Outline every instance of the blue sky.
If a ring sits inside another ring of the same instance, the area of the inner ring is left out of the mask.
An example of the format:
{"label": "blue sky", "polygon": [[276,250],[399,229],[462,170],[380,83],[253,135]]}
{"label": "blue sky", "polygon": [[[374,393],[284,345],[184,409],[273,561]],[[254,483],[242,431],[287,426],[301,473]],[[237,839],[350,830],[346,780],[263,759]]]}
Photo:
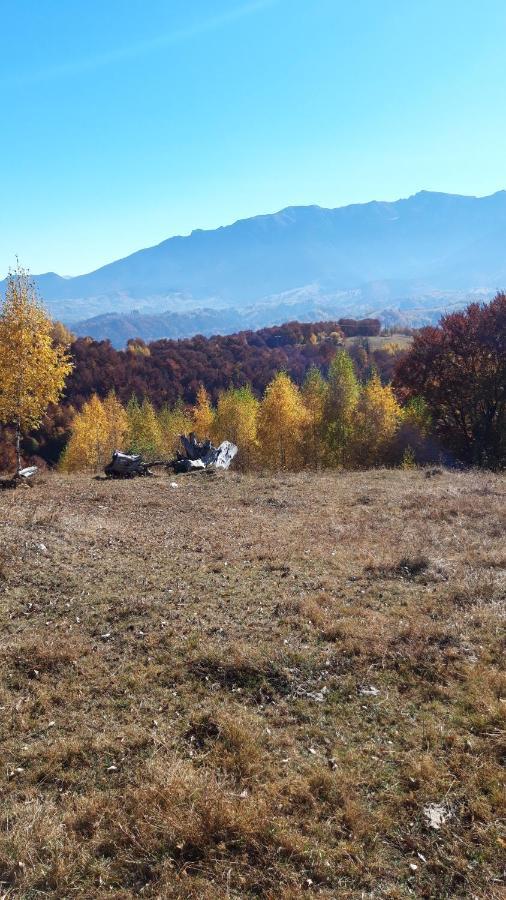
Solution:
{"label": "blue sky", "polygon": [[35,273],[51,270],[74,275],[172,236],[293,205],[317,203],[326,206],[405,196],[424,189],[483,195],[506,187],[506,72],[504,65],[506,2],[500,0],[196,0],[0,0],[3,41],[0,57],[0,91],[3,131],[0,147],[0,277],[16,256]]}

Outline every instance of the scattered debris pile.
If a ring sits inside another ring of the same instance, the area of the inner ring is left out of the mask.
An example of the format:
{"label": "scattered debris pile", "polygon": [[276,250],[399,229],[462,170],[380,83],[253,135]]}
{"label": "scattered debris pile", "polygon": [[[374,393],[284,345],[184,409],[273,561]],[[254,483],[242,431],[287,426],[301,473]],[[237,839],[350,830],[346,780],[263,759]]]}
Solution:
{"label": "scattered debris pile", "polygon": [[155,466],[165,466],[177,474],[202,471],[214,471],[218,469],[228,469],[231,462],[238,452],[237,446],[228,441],[223,441],[217,448],[208,440],[199,442],[192,431],[189,436],[185,435],[180,436],[183,452],[178,452],[176,458],[167,463],[163,461],[146,463],[140,455],[129,455],[118,450],[114,451],[111,461],[104,469],[105,477],[120,479],[155,475],[150,469]]}
{"label": "scattered debris pile", "polygon": [[192,431],[189,436],[181,435],[180,438],[184,453],[177,453],[176,459],[169,463],[169,467],[173,469],[175,473],[183,473],[202,470],[217,469],[228,469],[238,450],[237,446],[228,441],[224,441],[216,448],[209,439],[200,443]]}
{"label": "scattered debris pile", "polygon": [[27,485],[31,487],[33,483],[32,480],[38,472],[38,466],[30,466],[25,468],[18,470],[15,475],[9,478],[0,479],[0,489],[14,489],[20,485]]}
{"label": "scattered debris pile", "polygon": [[104,472],[107,478],[130,478],[148,476],[155,474],[149,469],[149,464],[144,461],[140,455],[129,455],[117,450],[112,455],[111,462],[104,468]]}

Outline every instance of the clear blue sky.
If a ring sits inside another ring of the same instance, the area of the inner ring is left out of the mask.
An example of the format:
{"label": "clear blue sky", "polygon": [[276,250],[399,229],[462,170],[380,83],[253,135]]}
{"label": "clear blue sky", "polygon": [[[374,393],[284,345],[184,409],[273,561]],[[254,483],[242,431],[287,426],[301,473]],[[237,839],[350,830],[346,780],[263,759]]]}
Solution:
{"label": "clear blue sky", "polygon": [[0,278],[17,255],[35,273],[51,270],[76,275],[177,233],[226,224],[237,219],[298,204],[333,206],[376,199],[394,199],[425,189],[482,195],[506,187],[506,71],[504,63],[506,3],[500,0],[196,0],[0,0],[2,39],[0,89],[3,132],[0,147]]}

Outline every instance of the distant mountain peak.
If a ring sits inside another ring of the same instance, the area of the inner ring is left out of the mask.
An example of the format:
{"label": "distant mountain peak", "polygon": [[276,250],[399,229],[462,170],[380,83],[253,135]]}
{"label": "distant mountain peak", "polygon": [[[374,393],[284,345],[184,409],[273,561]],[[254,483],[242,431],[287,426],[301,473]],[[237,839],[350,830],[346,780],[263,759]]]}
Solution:
{"label": "distant mountain peak", "polygon": [[[257,328],[291,312],[296,301],[298,316],[311,304],[321,304],[332,319],[346,305],[347,314],[353,314],[353,302],[361,306],[361,316],[376,308],[379,296],[384,307],[402,305],[432,295],[441,309],[446,297],[457,298],[477,290],[487,293],[506,285],[506,190],[481,198],[422,189],[413,196],[393,201],[376,200],[333,208],[315,205],[288,206],[278,212],[241,219],[215,229],[196,229],[186,236],[175,236],[75,278],[63,278],[51,271],[35,277],[40,293],[54,315],[69,323],[103,314],[129,314],[133,308],[144,314],[175,313],[192,318],[197,310],[230,310],[220,321],[227,321],[246,310]],[[316,311],[306,313],[313,320]]]}

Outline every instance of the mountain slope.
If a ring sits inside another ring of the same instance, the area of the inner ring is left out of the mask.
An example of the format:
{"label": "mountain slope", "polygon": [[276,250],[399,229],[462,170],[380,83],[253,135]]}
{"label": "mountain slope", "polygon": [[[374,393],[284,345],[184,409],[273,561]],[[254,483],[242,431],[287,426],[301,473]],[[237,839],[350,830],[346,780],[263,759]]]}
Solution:
{"label": "mountain slope", "polygon": [[332,296],[338,313],[340,301],[370,303],[371,293],[382,296],[385,306],[395,306],[396,301],[430,296],[434,292],[491,292],[506,284],[506,191],[481,198],[422,191],[414,196],[394,202],[375,202],[332,209],[315,206],[289,208],[275,214],[258,216],[210,231],[197,230],[187,237],[174,237],[82,276],[64,279],[51,272],[36,278],[41,293],[54,314],[71,323],[90,316],[107,313],[130,314],[133,309],[155,315],[168,311],[184,314],[191,309],[233,308],[235,312],[262,304],[271,311],[280,301],[279,295],[294,291],[310,300]]}

